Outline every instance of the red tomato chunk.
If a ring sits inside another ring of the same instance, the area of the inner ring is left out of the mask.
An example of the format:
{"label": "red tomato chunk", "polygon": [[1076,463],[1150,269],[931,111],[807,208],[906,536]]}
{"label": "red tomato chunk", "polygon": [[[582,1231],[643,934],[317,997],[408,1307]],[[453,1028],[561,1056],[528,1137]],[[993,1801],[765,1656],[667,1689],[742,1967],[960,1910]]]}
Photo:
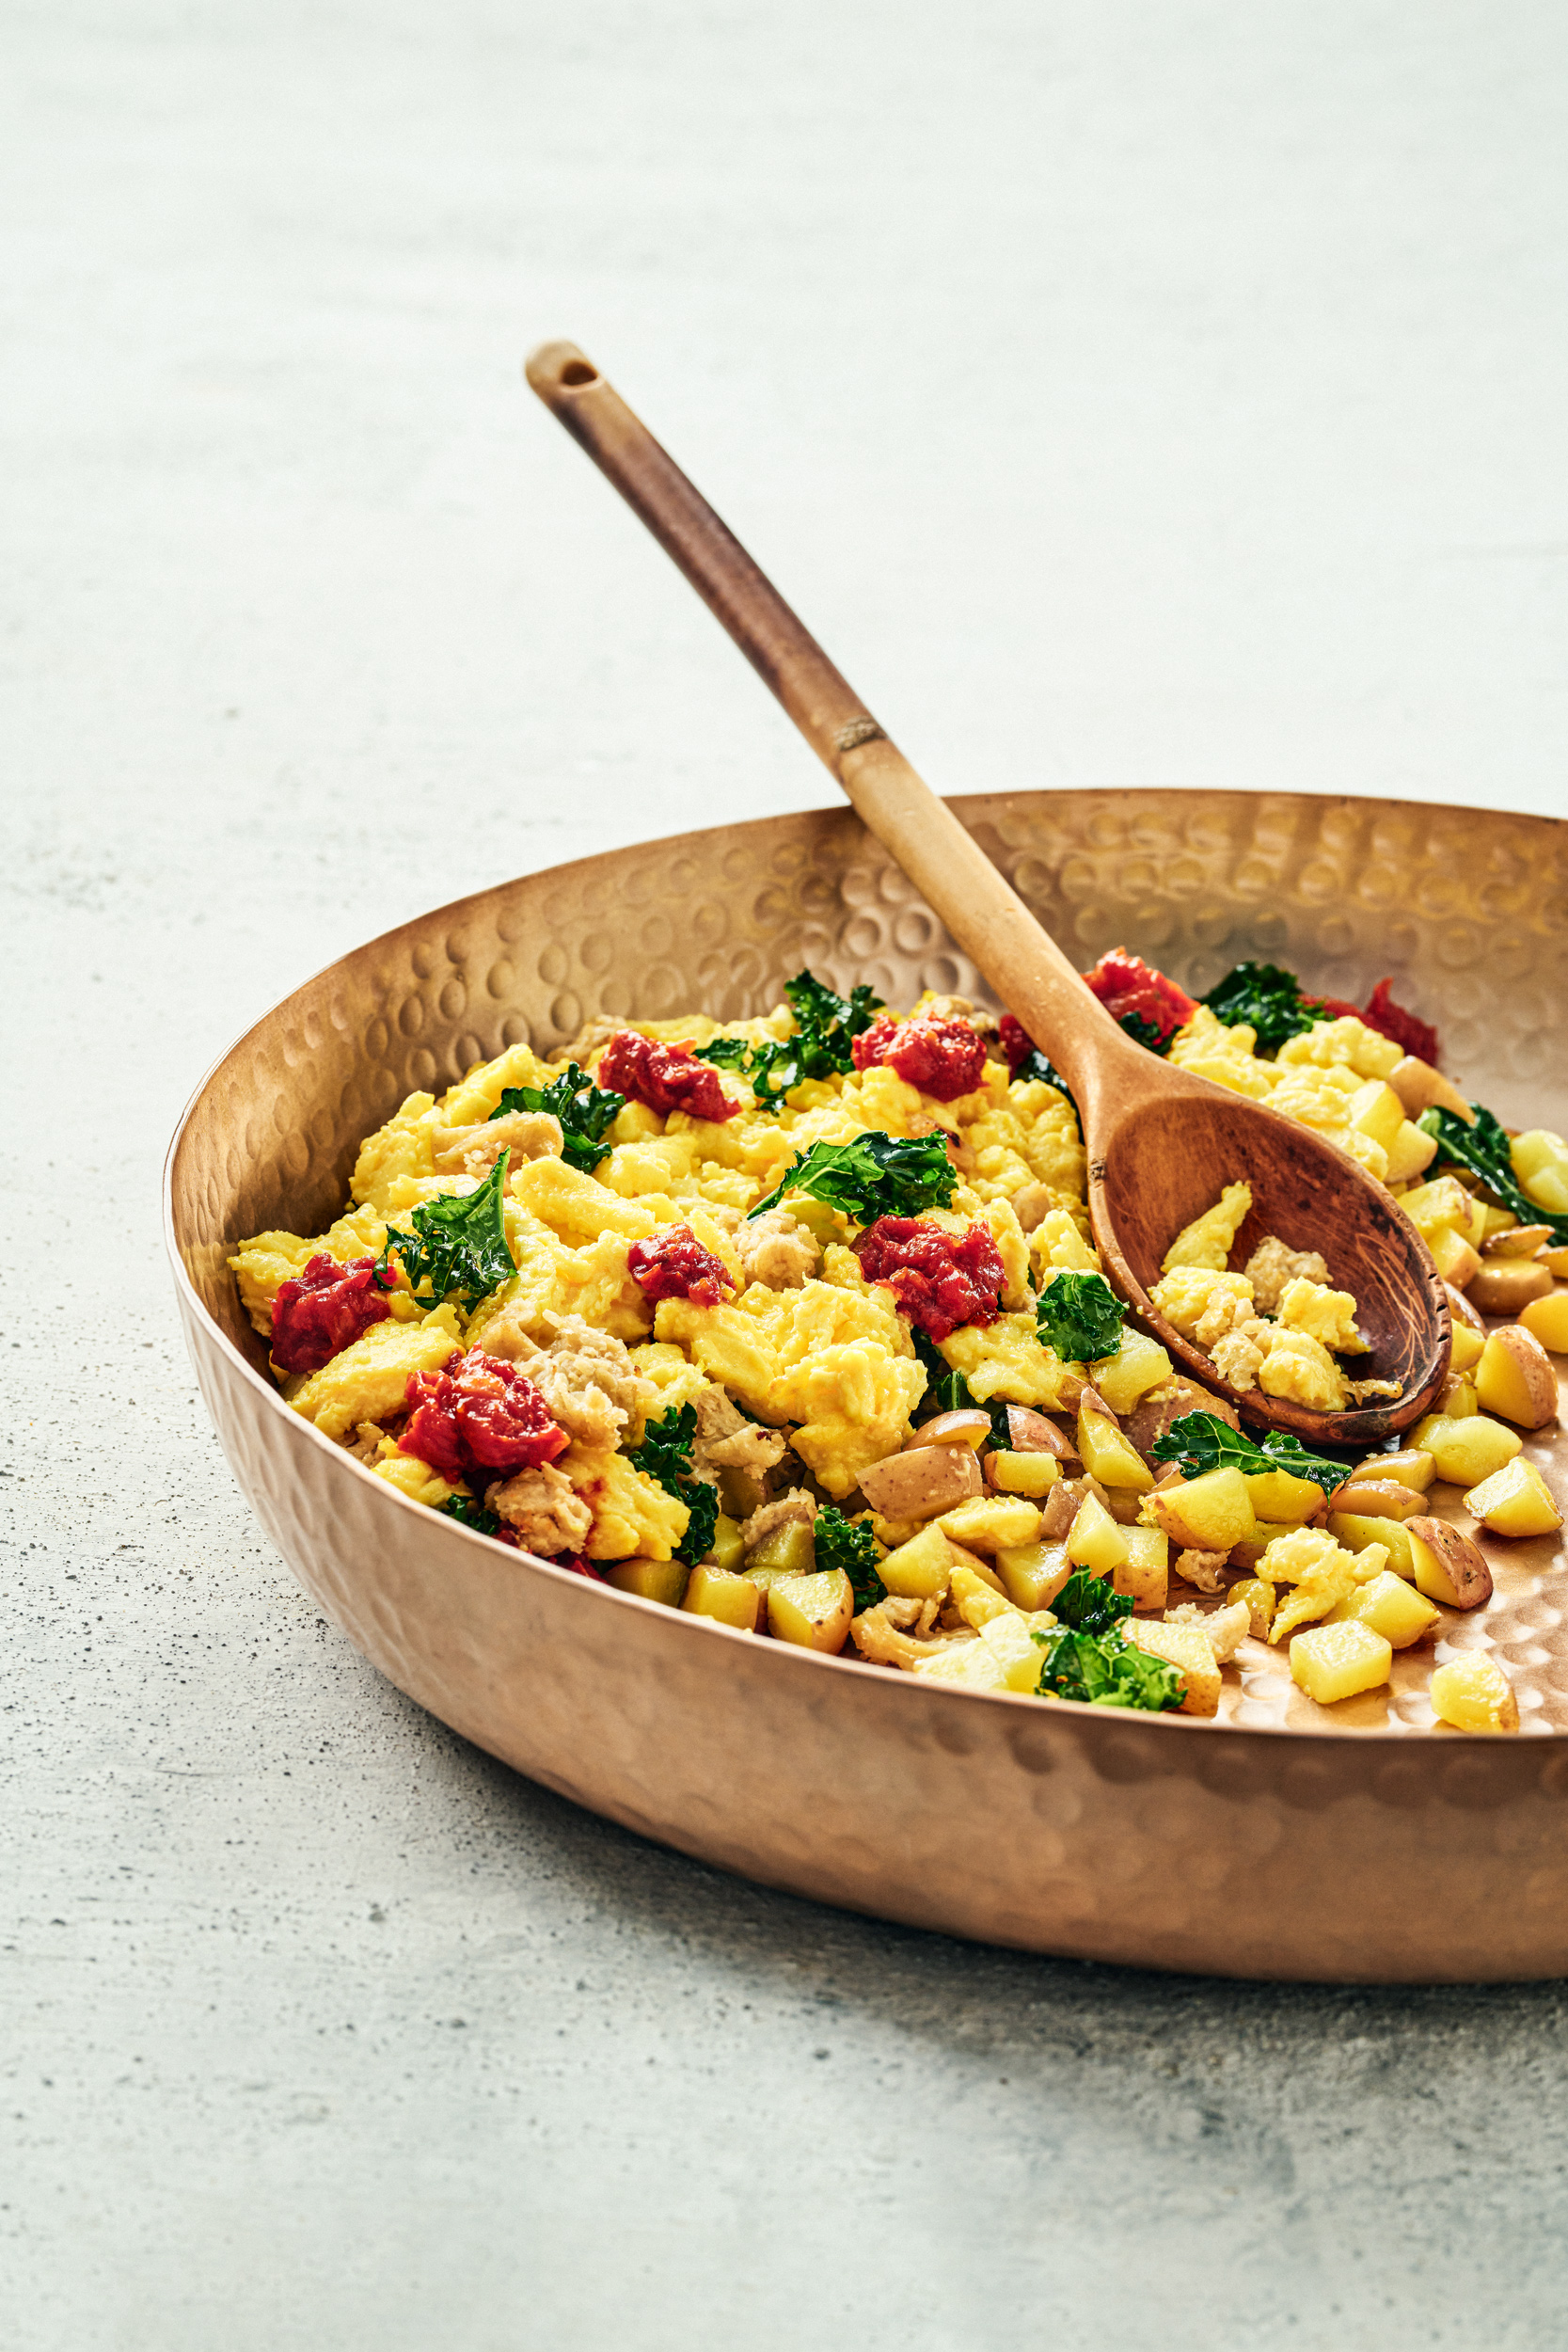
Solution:
{"label": "red tomato chunk", "polygon": [[605,1089],[617,1091],[664,1116],[677,1110],[708,1121],[722,1122],[735,1116],[739,1106],[725,1096],[717,1071],[684,1047],[662,1043],[625,1029],[613,1036],[601,1059],[596,1081]]}
{"label": "red tomato chunk", "polygon": [[477,1472],[481,1481],[552,1461],[569,1443],[566,1433],[556,1424],[539,1390],[514,1363],[488,1356],[478,1347],[451,1359],[447,1370],[410,1375],[405,1393],[411,1416],[399,1440],[400,1450],[420,1459],[451,1484]]}
{"label": "red tomato chunk", "polygon": [[850,1044],[856,1069],[863,1071],[877,1065],[890,1066],[902,1079],[937,1100],[948,1103],[973,1090],[981,1083],[986,1058],[986,1043],[968,1022],[941,1016],[918,1015],[897,1024],[883,1012]]}
{"label": "red tomato chunk", "polygon": [[627,1266],[645,1295],[654,1299],[680,1297],[709,1307],[721,1305],[727,1291],[733,1293],[737,1285],[721,1261],[700,1243],[689,1226],[667,1228],[650,1237],[632,1244],[627,1252]]}
{"label": "red tomato chunk", "polygon": [[958,1237],[925,1220],[887,1216],[877,1220],[853,1245],[867,1282],[887,1285],[895,1293],[898,1309],[934,1340],[940,1341],[963,1325],[988,1325],[996,1319],[1006,1271],[990,1234],[978,1225]]}
{"label": "red tomato chunk", "polygon": [[1109,951],[1085,977],[1088,987],[1118,1022],[1134,1013],[1153,1025],[1162,1042],[1189,1021],[1197,1009],[1196,1002],[1176,983],[1121,947]]}
{"label": "red tomato chunk", "polygon": [[374,1258],[365,1257],[341,1265],[324,1253],[311,1257],[302,1275],[280,1285],[272,1308],[272,1359],[282,1373],[307,1375],[320,1370],[339,1353],[390,1313],[382,1287],[376,1281]]}

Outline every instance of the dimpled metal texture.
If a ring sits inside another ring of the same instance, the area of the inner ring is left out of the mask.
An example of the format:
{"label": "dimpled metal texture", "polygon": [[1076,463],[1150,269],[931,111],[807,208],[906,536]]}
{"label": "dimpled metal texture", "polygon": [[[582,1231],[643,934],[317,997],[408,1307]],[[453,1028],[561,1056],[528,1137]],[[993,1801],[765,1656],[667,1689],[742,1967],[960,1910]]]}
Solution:
{"label": "dimpled metal texture", "polygon": [[[170,1150],[165,1209],[182,1315],[204,1395],[239,1484],[300,1581],[387,1677],[457,1731],[535,1779],[648,1836],[762,1882],[851,1909],[1024,1948],[1195,1972],[1335,1980],[1481,1980],[1568,1970],[1568,1578],[1557,1541],[1485,1542],[1498,1589],[1486,1610],[1451,1621],[1439,1652],[1493,1645],[1519,1692],[1525,1732],[1478,1740],[1430,1726],[1430,1649],[1400,1659],[1392,1689],[1321,1711],[1295,1691],[1281,1653],[1246,1644],[1216,1725],[964,1692],[756,1639],[608,1590],[498,1546],[405,1501],[293,1414],[272,1384],[224,1262],[239,1238],[271,1227],[320,1232],[341,1205],[358,1141],[415,1089],[440,1089],[470,1064],[523,1039],[546,1055],[596,1014],[649,1020],[701,1007],[724,1019],[766,1010],[801,964],[905,1006],[925,987],[987,998],[974,970],[850,811],[828,810],[644,844],[507,883],[407,924],[322,972],[243,1037],[198,1089]],[[1513,816],[1369,801],[1172,792],[975,795],[953,806],[1053,934],[1082,963],[1126,944],[1199,993],[1242,956],[1285,961],[1321,991],[1361,1002],[1381,977],[1444,1033],[1446,1067],[1512,1124],[1565,1124],[1568,1053],[1555,1020],[1568,960],[1568,825]],[[1563,1480],[1568,1455],[1555,1429],[1525,1448]]]}

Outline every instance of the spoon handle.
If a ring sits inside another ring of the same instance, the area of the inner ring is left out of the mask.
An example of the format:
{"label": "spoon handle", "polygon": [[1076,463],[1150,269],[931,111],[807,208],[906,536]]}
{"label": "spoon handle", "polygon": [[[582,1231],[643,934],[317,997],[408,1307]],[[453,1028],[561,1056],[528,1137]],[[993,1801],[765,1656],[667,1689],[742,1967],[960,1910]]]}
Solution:
{"label": "spoon handle", "polygon": [[637,513],[759,673],[877,837],[883,843],[1032,1037],[1046,1046],[1079,1096],[1106,1064],[1122,1061],[1126,1040],[1084,985],[1076,970],[951,811],[925,783],[730,531],[627,405],[574,343],[556,342],[538,346],[525,364],[528,382]]}

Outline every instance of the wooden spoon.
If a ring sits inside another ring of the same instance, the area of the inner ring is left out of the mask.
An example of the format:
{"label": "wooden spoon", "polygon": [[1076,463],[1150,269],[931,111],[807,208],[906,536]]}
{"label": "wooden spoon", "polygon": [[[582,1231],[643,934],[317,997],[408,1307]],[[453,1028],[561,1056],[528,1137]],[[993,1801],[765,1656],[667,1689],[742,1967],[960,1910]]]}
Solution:
{"label": "wooden spoon", "polygon": [[[1088,1156],[1088,1207],[1095,1238],[1111,1281],[1173,1355],[1209,1389],[1229,1397],[1244,1416],[1316,1442],[1363,1449],[1408,1424],[1432,1403],[1449,1367],[1449,1307],[1428,1250],[1387,1191],[1331,1144],[1277,1113],[1155,1057],[1128,1038],[951,811],[930,791],[706,501],[580,350],[561,341],[541,345],[526,362],[528,382],[640,516],[762,675],[861,815],[1073,1090]],[[1233,1253],[1241,1263],[1266,1234],[1326,1257],[1335,1284],[1352,1293],[1372,1353],[1354,1360],[1354,1375],[1399,1381],[1399,1397],[1332,1414],[1225,1384],[1208,1357],[1178,1334],[1149,1304],[1164,1253],[1182,1228],[1214,1203],[1224,1184],[1244,1178],[1254,1203]]]}

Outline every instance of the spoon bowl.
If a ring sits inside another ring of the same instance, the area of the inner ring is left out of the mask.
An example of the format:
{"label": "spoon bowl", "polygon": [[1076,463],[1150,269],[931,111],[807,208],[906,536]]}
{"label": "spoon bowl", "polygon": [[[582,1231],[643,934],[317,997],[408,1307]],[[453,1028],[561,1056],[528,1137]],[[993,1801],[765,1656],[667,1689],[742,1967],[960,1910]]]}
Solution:
{"label": "spoon bowl", "polygon": [[[1452,1337],[1449,1306],[1430,1253],[1389,1193],[1346,1154],[1280,1114],[1150,1054],[1128,1038],[984,852],[912,768],[737,540],[627,405],[576,345],[560,341],[539,346],[526,363],[527,381],[639,515],[755,667],[860,814],[1072,1089],[1088,1157],[1090,1222],[1109,1279],[1178,1360],[1249,1419],[1316,1443],[1362,1448],[1407,1426],[1433,1401],[1447,1372]],[[1340,1412],[1325,1412],[1222,1381],[1209,1357],[1177,1332],[1150,1303],[1163,1255],[1178,1232],[1239,1179],[1253,1186],[1253,1210],[1231,1255],[1238,1264],[1266,1233],[1325,1257],[1335,1287],[1351,1291],[1371,1352],[1355,1361],[1361,1376],[1400,1381],[1399,1395]]]}

